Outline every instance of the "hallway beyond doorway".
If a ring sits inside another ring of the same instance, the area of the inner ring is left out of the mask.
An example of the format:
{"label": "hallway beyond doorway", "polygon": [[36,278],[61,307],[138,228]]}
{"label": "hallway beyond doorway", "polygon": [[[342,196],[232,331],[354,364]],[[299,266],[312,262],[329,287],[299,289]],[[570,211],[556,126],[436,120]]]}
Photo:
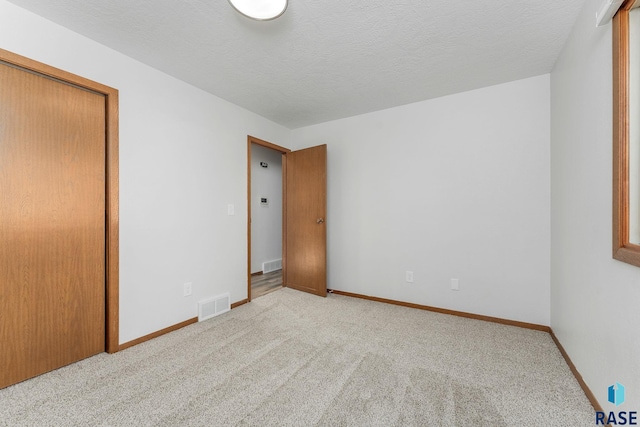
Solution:
{"label": "hallway beyond doorway", "polygon": [[254,299],[267,294],[281,288],[282,286],[282,270],[279,270],[267,273],[255,275],[251,277],[251,295],[252,299]]}

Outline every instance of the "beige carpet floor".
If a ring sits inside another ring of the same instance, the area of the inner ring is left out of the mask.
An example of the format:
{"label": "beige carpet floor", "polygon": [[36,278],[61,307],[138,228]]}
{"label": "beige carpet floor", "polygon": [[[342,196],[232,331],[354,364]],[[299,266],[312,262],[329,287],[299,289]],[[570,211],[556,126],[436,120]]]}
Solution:
{"label": "beige carpet floor", "polygon": [[595,413],[551,339],[546,333],[333,295],[322,298],[284,288],[219,316],[112,355],[102,354],[0,391],[0,426],[218,426],[239,425],[274,426],[593,426]]}

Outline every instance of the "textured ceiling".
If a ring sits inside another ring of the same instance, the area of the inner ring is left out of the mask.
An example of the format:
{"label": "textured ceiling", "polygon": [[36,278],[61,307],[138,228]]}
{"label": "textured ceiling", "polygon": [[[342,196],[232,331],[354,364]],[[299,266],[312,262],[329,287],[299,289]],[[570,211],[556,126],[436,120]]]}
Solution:
{"label": "textured ceiling", "polygon": [[286,13],[275,21],[255,22],[240,15],[224,0],[9,0],[14,3],[147,64],[289,128],[294,128],[355,115],[550,72],[585,0],[290,0]]}

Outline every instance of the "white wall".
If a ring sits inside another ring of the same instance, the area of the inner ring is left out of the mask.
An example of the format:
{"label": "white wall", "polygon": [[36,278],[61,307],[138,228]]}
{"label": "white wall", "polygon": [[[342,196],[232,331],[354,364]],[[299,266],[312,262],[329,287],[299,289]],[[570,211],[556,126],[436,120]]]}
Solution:
{"label": "white wall", "polygon": [[[4,1],[0,0],[0,47],[116,88],[120,90],[120,343],[128,341],[196,316],[198,299],[230,291],[233,303],[247,297],[246,282],[247,154],[246,139],[249,134],[287,147],[290,131],[265,119],[184,83]],[[183,282],[193,282],[193,297],[182,297]],[[227,216],[227,203],[235,204],[235,216]]]}
{"label": "white wall", "polygon": [[596,29],[593,16],[603,1],[588,0],[551,75],[551,110],[552,114],[551,139],[551,326],[588,385],[606,411],[615,409],[607,401],[607,387],[617,381],[627,387],[627,401],[623,410],[640,410],[640,280],[640,269],[612,259],[612,74],[611,24]]}
{"label": "white wall", "polygon": [[[262,263],[275,260],[282,259],[282,153],[252,143],[251,154],[251,183],[252,199],[251,203],[252,219],[251,225],[252,229],[251,236],[251,273],[262,271]],[[260,200],[264,197],[268,199],[268,205],[262,205]],[[260,166],[260,162],[266,162],[269,166],[265,168]]]}
{"label": "white wall", "polygon": [[[304,128],[293,131],[291,140],[296,149],[326,143],[328,147],[328,240],[329,288],[539,324],[549,325],[549,76],[545,75]],[[450,291],[450,278],[460,279],[460,291]],[[405,283],[405,270],[414,271],[415,283]]]}

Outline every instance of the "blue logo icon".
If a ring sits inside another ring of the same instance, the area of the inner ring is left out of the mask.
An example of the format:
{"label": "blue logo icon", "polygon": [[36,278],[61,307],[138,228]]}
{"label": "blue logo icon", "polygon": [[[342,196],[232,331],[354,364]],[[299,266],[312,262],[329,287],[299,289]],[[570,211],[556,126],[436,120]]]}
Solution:
{"label": "blue logo icon", "polygon": [[617,381],[615,385],[611,385],[608,389],[608,401],[613,404],[619,406],[624,403],[625,399],[625,387]]}
{"label": "blue logo icon", "polygon": [[[638,425],[638,415],[637,411],[620,411],[618,412],[610,411],[606,413],[602,411],[595,411],[596,419],[594,424],[598,425],[608,426],[613,425]],[[608,388],[608,401],[617,407],[623,404],[625,400],[625,387],[617,382],[609,387]]]}

